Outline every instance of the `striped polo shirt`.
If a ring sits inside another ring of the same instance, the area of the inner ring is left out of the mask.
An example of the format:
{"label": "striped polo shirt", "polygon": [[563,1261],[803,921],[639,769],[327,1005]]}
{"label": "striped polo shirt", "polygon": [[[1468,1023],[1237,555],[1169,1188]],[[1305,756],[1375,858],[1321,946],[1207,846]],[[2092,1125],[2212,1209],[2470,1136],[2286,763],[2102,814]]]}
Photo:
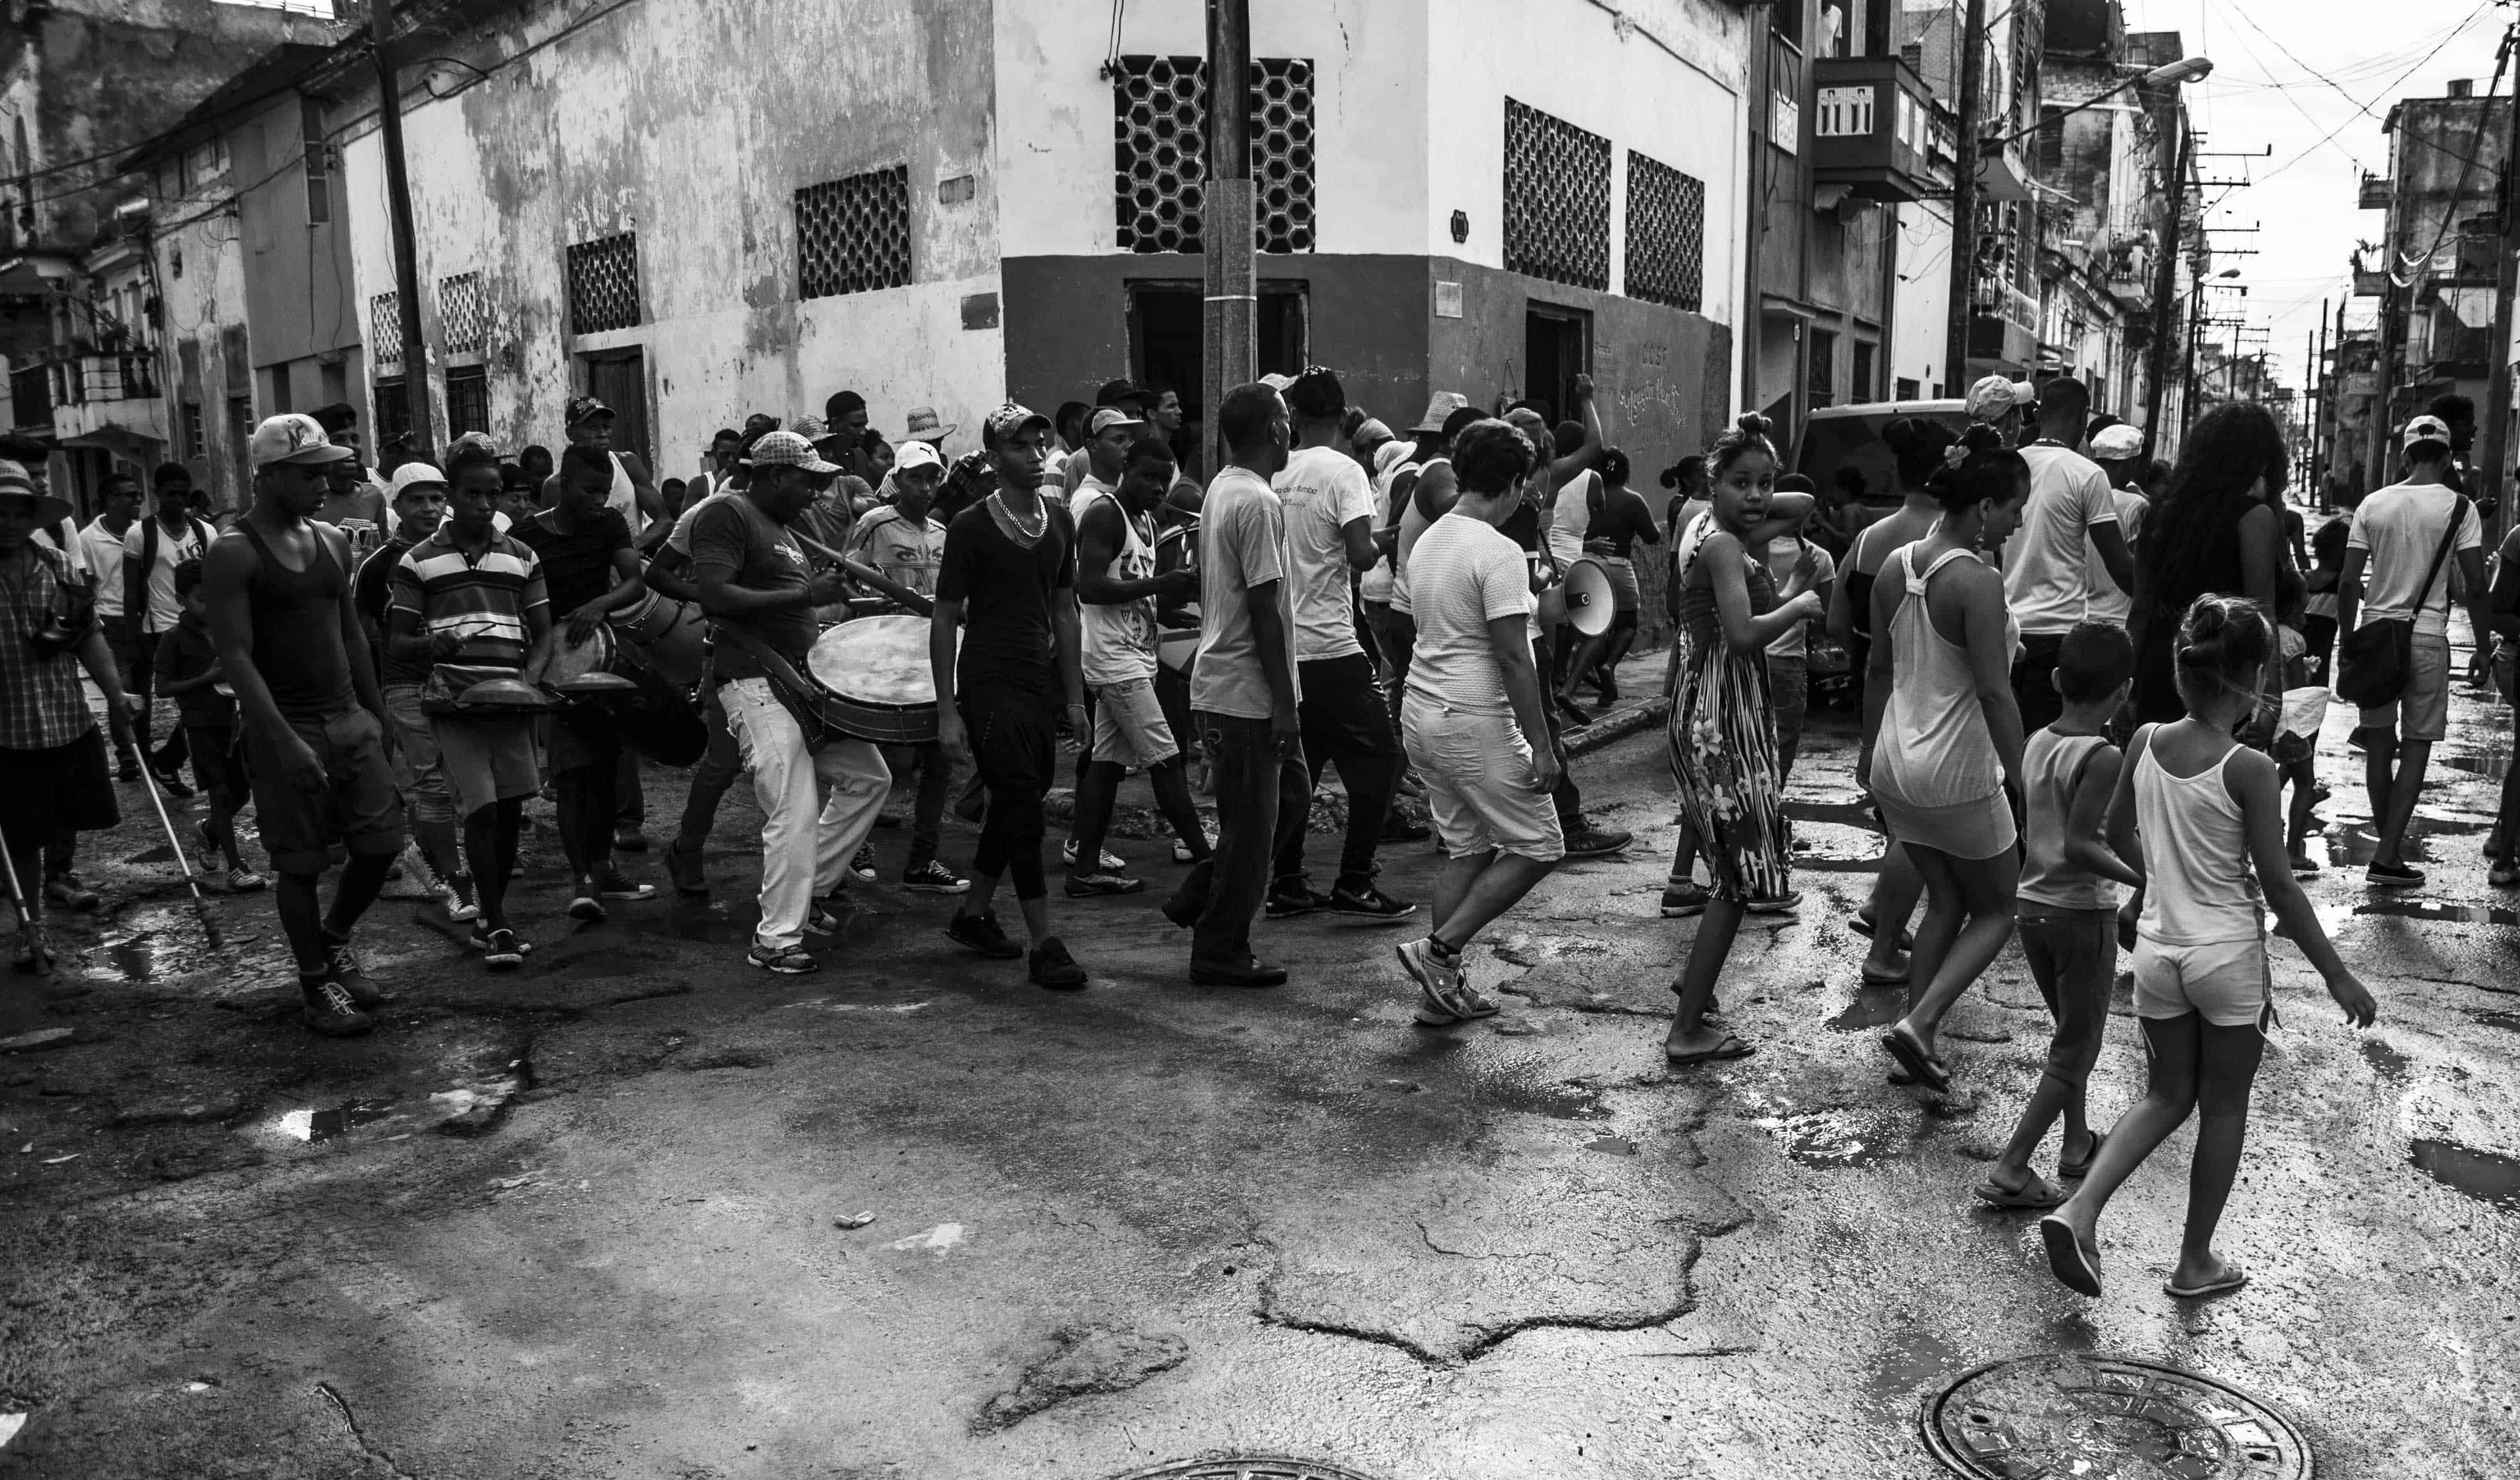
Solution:
{"label": "striped polo shirt", "polygon": [[532,550],[508,535],[494,533],[477,558],[458,546],[451,521],[405,554],[391,575],[391,610],[415,614],[426,634],[453,631],[463,639],[452,656],[435,665],[456,691],[485,679],[517,676],[530,650],[529,613],[549,605],[539,561]]}

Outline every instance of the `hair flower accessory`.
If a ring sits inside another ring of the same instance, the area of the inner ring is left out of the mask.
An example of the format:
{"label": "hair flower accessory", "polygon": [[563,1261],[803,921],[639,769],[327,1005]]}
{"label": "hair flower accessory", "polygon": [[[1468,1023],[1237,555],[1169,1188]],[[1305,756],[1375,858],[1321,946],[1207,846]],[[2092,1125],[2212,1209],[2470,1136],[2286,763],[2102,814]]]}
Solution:
{"label": "hair flower accessory", "polygon": [[1953,469],[1958,469],[1965,463],[1972,450],[1964,444],[1956,442],[1944,450],[1944,458],[1947,466]]}

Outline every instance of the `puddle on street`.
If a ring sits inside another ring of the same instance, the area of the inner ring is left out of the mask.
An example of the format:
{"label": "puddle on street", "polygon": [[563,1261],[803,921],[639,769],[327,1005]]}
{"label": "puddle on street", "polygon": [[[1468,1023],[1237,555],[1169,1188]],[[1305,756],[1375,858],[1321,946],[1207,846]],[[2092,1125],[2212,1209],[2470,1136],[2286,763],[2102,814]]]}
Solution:
{"label": "puddle on street", "polygon": [[[2493,828],[2492,815],[2425,804],[2410,820],[2407,833],[2405,852],[2408,863],[2435,861],[2454,856],[2455,848],[2434,849],[2431,839],[2480,837]],[[2376,851],[2376,836],[2368,821],[2332,826],[2324,835],[2330,868],[2362,868],[2370,863]]]}
{"label": "puddle on street", "polygon": [[2408,1077],[2411,1068],[2411,1062],[2406,1054],[2379,1039],[2366,1037],[2360,1040],[2359,1046],[2362,1055],[2383,1079],[2403,1080]]}
{"label": "puddle on street", "polygon": [[2472,1020],[2485,1025],[2520,1033],[2520,1012],[2508,1011],[2487,1011],[2470,1013]]}
{"label": "puddle on street", "polygon": [[2498,782],[2504,779],[2509,769],[2510,753],[2506,748],[2476,755],[2435,753],[2432,758],[2432,765],[2461,772]]}
{"label": "puddle on street", "polygon": [[2508,1208],[2520,1209],[2520,1158],[2476,1149],[2452,1142],[2422,1139],[2411,1144],[2411,1159],[2414,1165],[2441,1183],[2468,1196]]}
{"label": "puddle on street", "polygon": [[1896,1131],[1872,1115],[1840,1108],[1760,1119],[1756,1123],[1782,1138],[1787,1155],[1803,1165],[1823,1169],[1870,1168],[1898,1154],[1905,1148]]}
{"label": "puddle on street", "polygon": [[1580,1083],[1562,1082],[1536,1085],[1520,1080],[1499,1080],[1488,1085],[1481,1095],[1486,1103],[1502,1110],[1539,1114],[1555,1120],[1583,1121],[1606,1118],[1610,1112],[1600,1101],[1599,1091]]}
{"label": "puddle on street", "polygon": [[387,1118],[392,1112],[392,1102],[387,1100],[352,1100],[338,1106],[324,1109],[300,1109],[285,1112],[275,1124],[281,1134],[302,1142],[318,1144],[334,1139],[352,1129]]}
{"label": "puddle on street", "polygon": [[2520,910],[2472,905],[2461,905],[2417,898],[2388,898],[2365,903],[2355,907],[2353,914],[2497,925],[2520,925]]}
{"label": "puddle on street", "polygon": [[1875,1357],[1864,1386],[1868,1398],[1878,1408],[1901,1412],[1913,1411],[1921,1392],[1944,1383],[1966,1365],[1958,1348],[1912,1324],[1900,1326],[1887,1349]]}
{"label": "puddle on street", "polygon": [[1838,1032],[1857,1032],[1895,1023],[1905,1016],[1907,1009],[1907,994],[1902,988],[1862,990],[1851,1005],[1837,1015],[1826,1020],[1825,1027]]}
{"label": "puddle on street", "polygon": [[136,912],[121,923],[134,927],[134,933],[105,944],[103,967],[91,967],[86,974],[95,979],[146,983],[208,973],[216,976],[213,984],[233,990],[258,990],[268,984],[266,966],[279,959],[272,951],[250,953],[241,949],[264,938],[261,929],[238,929],[223,920],[220,927],[225,953],[210,948],[198,917],[187,908],[162,907]]}
{"label": "puddle on street", "polygon": [[1584,1149],[1617,1156],[1636,1156],[1640,1149],[1636,1144],[1624,1138],[1613,1136],[1603,1136],[1584,1144]]}

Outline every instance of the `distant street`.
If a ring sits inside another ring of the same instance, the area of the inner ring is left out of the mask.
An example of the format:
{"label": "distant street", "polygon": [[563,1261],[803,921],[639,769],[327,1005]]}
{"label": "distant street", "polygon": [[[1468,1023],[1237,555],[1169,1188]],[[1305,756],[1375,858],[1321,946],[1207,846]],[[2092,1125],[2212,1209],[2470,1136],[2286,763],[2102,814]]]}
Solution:
{"label": "distant street", "polygon": [[[1233,994],[1186,986],[1187,944],[1143,897],[1054,905],[1094,987],[1055,997],[946,943],[940,903],[867,885],[819,976],[786,980],[743,968],[759,814],[741,786],[719,820],[710,902],[658,900],[563,935],[564,875],[540,802],[518,919],[541,948],[521,974],[498,978],[390,899],[363,934],[392,1001],[372,1038],[318,1042],[298,1029],[267,895],[216,902],[239,944],[207,953],[133,787],[121,830],[85,846],[110,913],[75,932],[95,993],[49,1012],[0,984],[0,1039],[74,1031],[0,1056],[0,1385],[35,1408],[0,1474],[56,1477],[1101,1477],[1217,1450],[1294,1455],[1395,1480],[1938,1475],[1914,1436],[1918,1399],[1979,1362],[2045,1351],[2104,1351],[2197,1368],[2277,1404],[2311,1436],[2321,1477],[2491,1476],[2520,1451],[2520,901],[2488,889],[2478,849],[2509,753],[2507,719],[2463,690],[2420,817],[2427,889],[2384,898],[2340,867],[2311,884],[2331,931],[2382,999],[2377,1029],[2346,1030],[2295,951],[2274,951],[2280,1010],[2224,1243],[2256,1277],[2236,1298],[2182,1308],[2157,1288],[2176,1248],[2187,1133],[2137,1176],[2102,1227],[2111,1289],[2090,1303],[2048,1278],[2028,1220],[1970,1199],[2036,1071],[2048,1021],[2013,952],[1951,1019],[1953,1068],[1982,1107],[1942,1119],[1888,1084],[1873,1035],[1898,994],[1858,990],[1850,915],[1878,842],[1856,822],[1851,720],[1823,721],[1794,781],[1804,911],[1752,923],[1721,997],[1757,1056],[1711,1071],[1666,1071],[1657,1048],[1692,925],[1656,917],[1673,817],[1658,730],[1578,763],[1596,816],[1638,833],[1629,856],[1562,868],[1474,964],[1505,1014],[1442,1032],[1416,1027],[1388,930],[1313,919],[1261,925],[1260,947],[1294,969],[1285,989]],[[2334,715],[2324,744],[2328,858],[2356,865],[2365,807]],[[2142,1062],[2123,994],[2093,1091],[2098,1123],[2133,1099]],[[1435,855],[1393,847],[1384,886],[1424,899]],[[1161,840],[1114,840],[1157,883],[1176,876]],[[650,815],[669,816],[681,776],[650,771]],[[908,833],[877,833],[889,881]]]}

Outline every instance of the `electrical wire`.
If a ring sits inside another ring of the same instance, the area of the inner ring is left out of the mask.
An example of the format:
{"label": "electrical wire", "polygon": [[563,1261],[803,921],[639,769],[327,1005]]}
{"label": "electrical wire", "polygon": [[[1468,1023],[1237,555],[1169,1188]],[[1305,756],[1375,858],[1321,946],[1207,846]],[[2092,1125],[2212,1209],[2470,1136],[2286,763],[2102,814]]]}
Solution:
{"label": "electrical wire", "polygon": [[[2462,161],[2461,171],[2450,197],[2452,208],[2465,196],[2468,182],[2490,137],[2490,101],[2499,85],[2513,54],[2515,37],[2520,31],[2507,31],[2498,50],[2495,74],[2483,96],[2488,106],[2479,112],[2479,124],[2473,146]],[[2400,261],[2390,272],[2391,281],[2401,288],[2413,287],[2413,278],[2400,276],[2404,270],[2429,264],[2439,252],[2454,222],[2453,209],[2445,207],[2443,219],[2430,247],[2420,256],[2400,255]],[[2514,106],[2520,106],[2520,96],[2514,96]]]}
{"label": "electrical wire", "polygon": [[[2380,90],[2383,95],[2391,94],[2416,71],[2428,65],[2481,16],[2493,7],[2495,0],[2483,0],[2476,10],[2422,57],[2402,71]],[[2273,166],[2259,177],[2261,183],[2291,168],[2331,142],[2355,123],[2350,117],[2317,141],[2280,164]],[[2347,101],[2354,102],[2361,117],[2376,119],[2367,107],[2349,95]]]}

